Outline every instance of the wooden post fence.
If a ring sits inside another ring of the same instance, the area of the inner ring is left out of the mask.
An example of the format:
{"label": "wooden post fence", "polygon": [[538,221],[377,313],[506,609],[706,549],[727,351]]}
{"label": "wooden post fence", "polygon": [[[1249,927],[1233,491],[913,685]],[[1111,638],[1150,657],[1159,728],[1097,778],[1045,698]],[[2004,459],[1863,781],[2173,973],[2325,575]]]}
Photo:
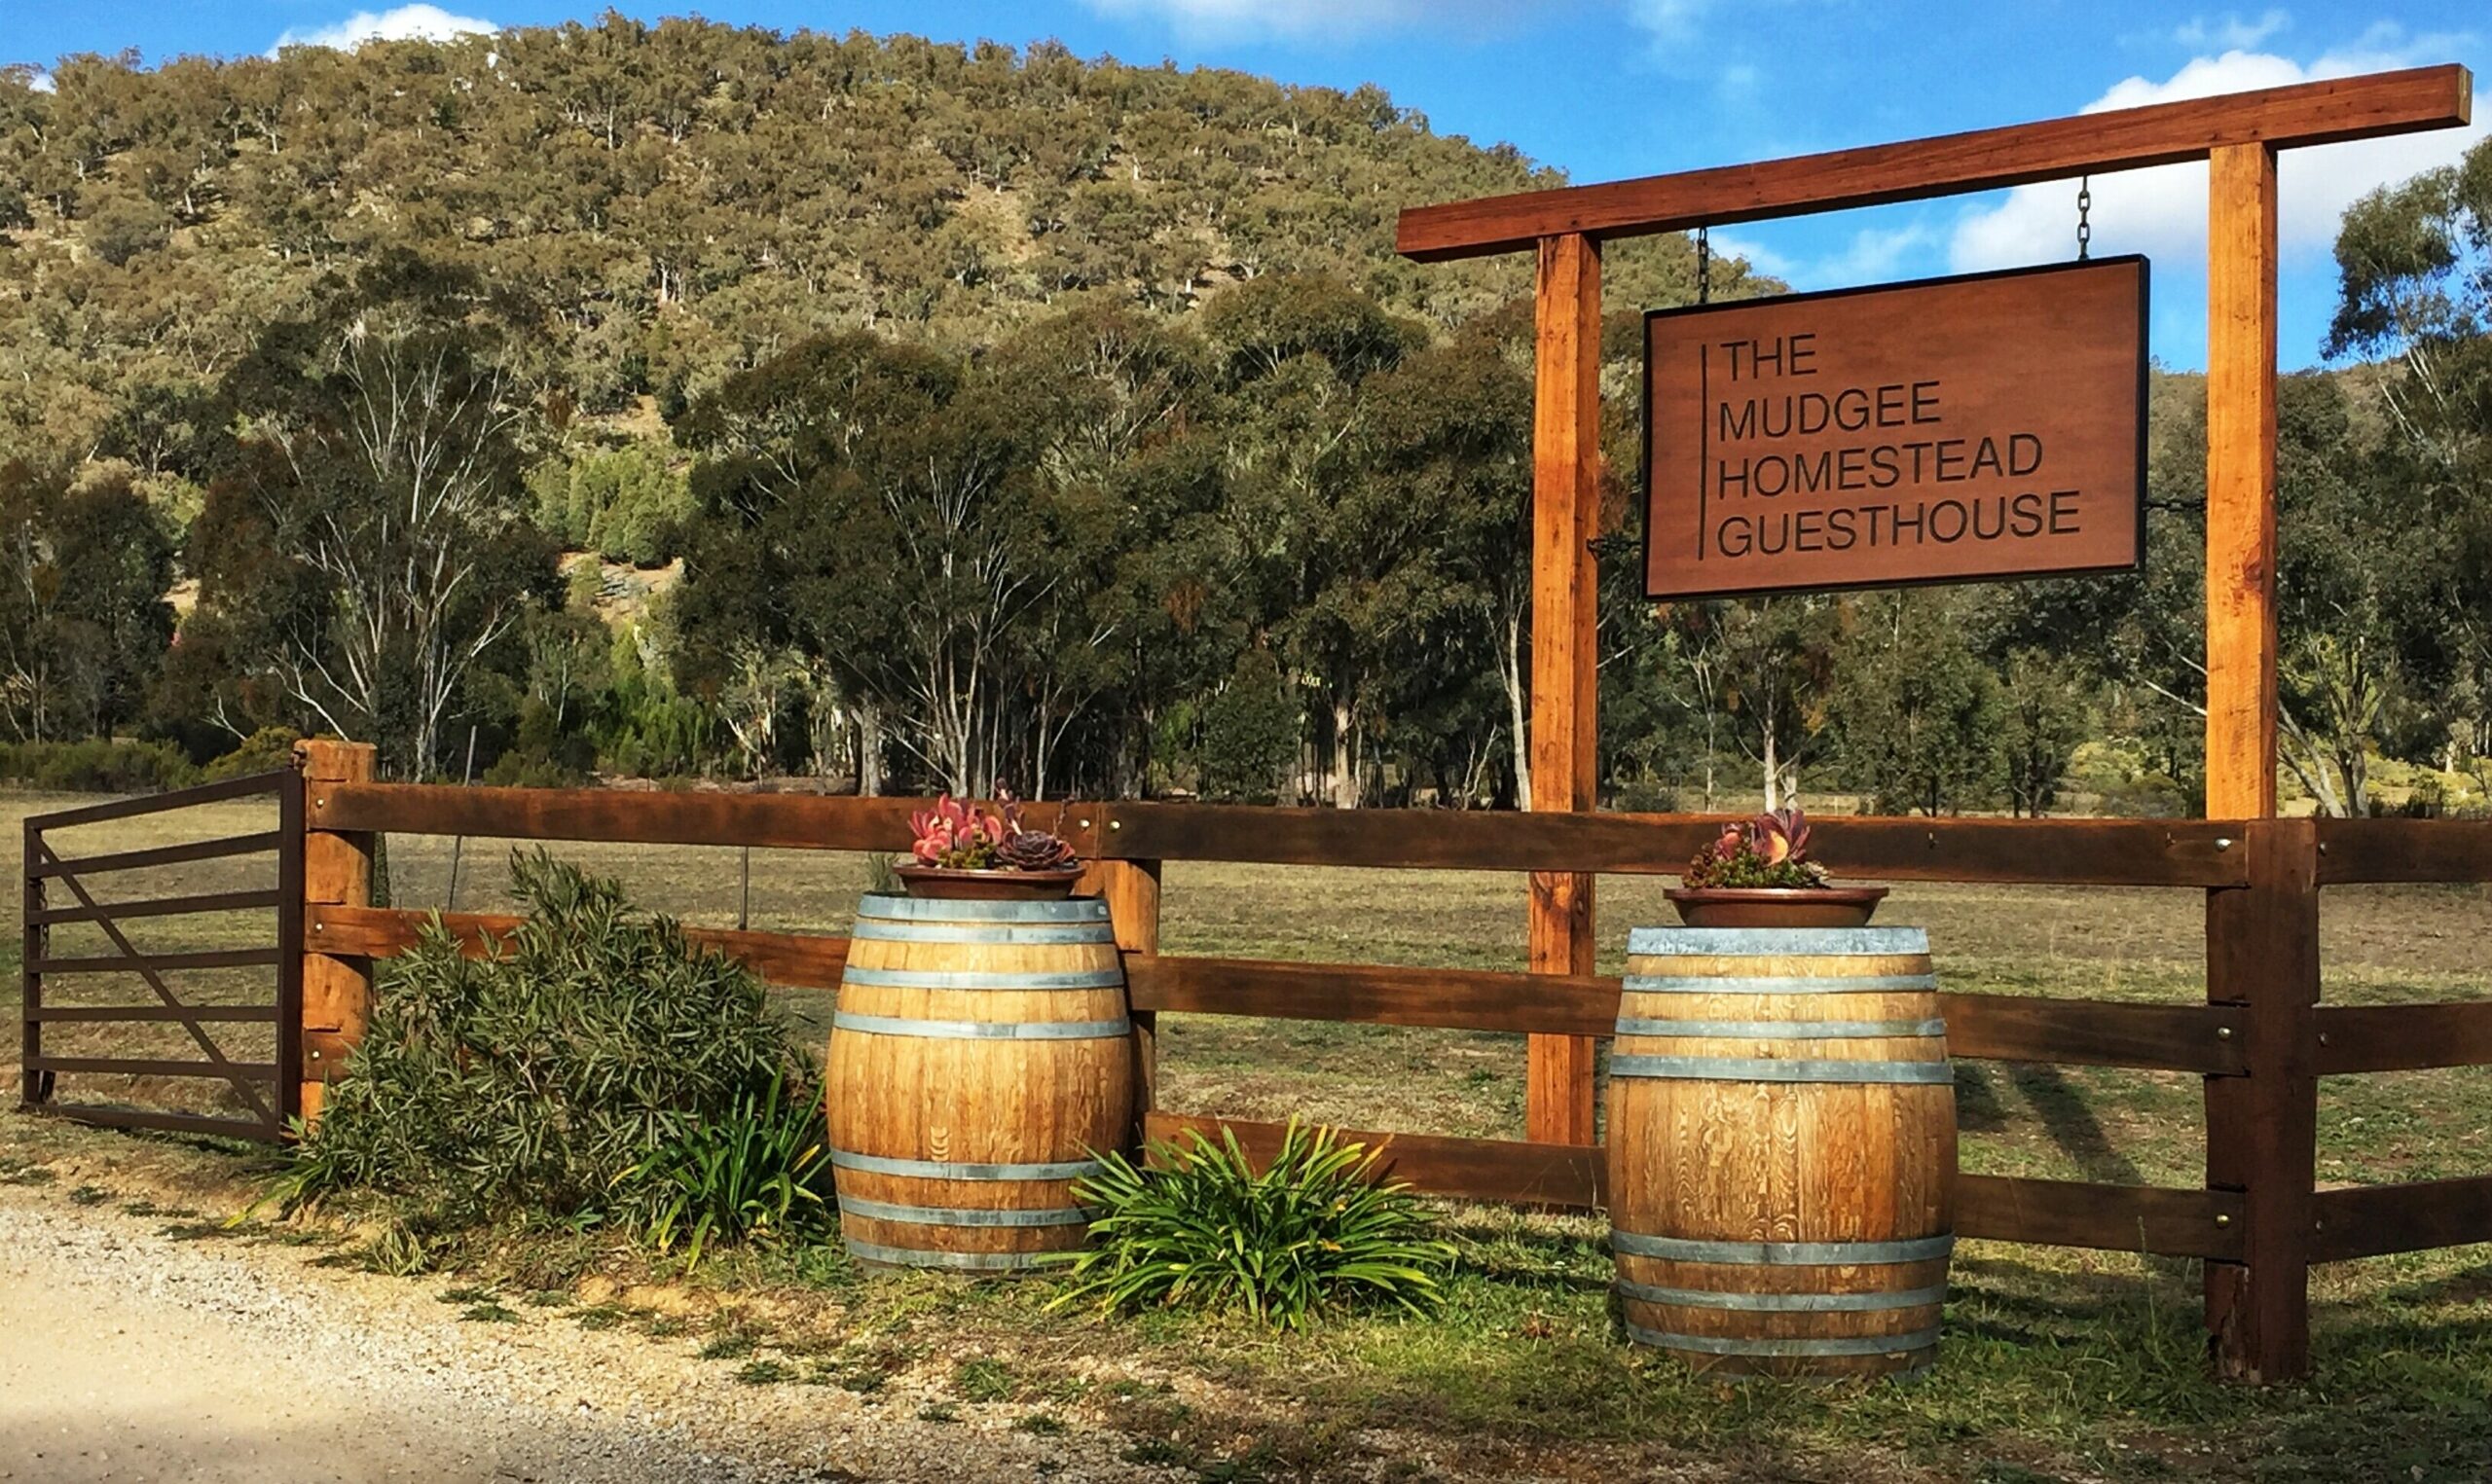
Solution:
{"label": "wooden post fence", "polygon": [[[2321,1006],[2317,898],[2332,884],[2492,881],[2492,823],[2408,820],[2030,820],[1845,817],[1819,823],[1821,853],[1849,874],[1888,881],[2160,887],[2206,893],[2208,1002],[2165,1005],[1978,993],[1941,994],[1956,1059],[2127,1068],[2206,1078],[2208,1178],[2193,1187],[2136,1186],[1958,1173],[1956,1231],[1964,1238],[2151,1253],[2204,1262],[2215,1360],[2224,1375],[2266,1383],[2308,1370],[2307,1277],[2312,1264],[2492,1241],[2492,1175],[2320,1191],[2315,1189],[2317,1077],[2492,1064],[2492,1002]],[[1258,1158],[1278,1144],[1283,1125],[1160,1109],[1153,1021],[1162,1010],[1594,1039],[1615,1023],[1622,982],[1614,977],[1399,965],[1268,961],[1162,953],[1160,881],[1163,860],[1520,873],[1672,875],[1722,821],[1707,816],[1306,810],[1105,802],[1072,807],[1069,836],[1090,863],[1084,888],[1109,900],[1125,963],[1136,1031],[1138,1135],[1228,1130]],[[369,853],[375,834],[889,851],[904,846],[911,800],[473,788],[360,782],[369,751],[307,747],[301,924],[305,995],[307,1113],[322,1073],[362,1032],[374,959],[408,952],[435,915],[368,904]],[[1572,1140],[1468,1139],[1391,1130],[1344,1133],[1383,1146],[1389,1174],[1427,1194],[1543,1207],[1595,1208],[1603,1202],[1601,1149]],[[693,927],[686,937],[734,957],[778,987],[836,989],[847,957],[844,937]],[[508,915],[454,911],[442,925],[475,953],[518,926]]]}

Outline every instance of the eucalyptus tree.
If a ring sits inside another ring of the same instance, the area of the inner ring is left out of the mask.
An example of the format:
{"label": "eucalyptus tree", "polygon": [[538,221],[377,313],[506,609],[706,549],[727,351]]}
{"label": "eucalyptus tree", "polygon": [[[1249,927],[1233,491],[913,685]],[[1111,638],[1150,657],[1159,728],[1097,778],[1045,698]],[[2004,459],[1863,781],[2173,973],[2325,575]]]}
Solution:
{"label": "eucalyptus tree", "polygon": [[275,689],[273,706],[348,739],[378,742],[389,767],[421,775],[442,765],[446,737],[471,678],[497,656],[526,615],[560,601],[554,545],[529,522],[519,461],[530,410],[523,386],[499,360],[500,339],[527,327],[526,308],[497,301],[474,275],[394,254],[332,289],[310,317],[274,326],[225,384],[238,438],[212,489],[195,541],[203,623],[228,647],[232,662]]}
{"label": "eucalyptus tree", "polygon": [[[2446,740],[2444,763],[2462,761],[2490,776],[2479,761],[2492,756],[2492,140],[2475,144],[2461,162],[2375,192],[2347,211],[2335,245],[2341,294],[2327,343],[2331,353],[2381,358],[2375,384],[2387,424],[2375,455],[2359,475],[2390,532],[2388,633],[2370,637],[2374,649],[2387,647]],[[2340,651],[2333,668],[2345,683],[2356,681],[2362,668]]]}
{"label": "eucalyptus tree", "polygon": [[0,466],[0,721],[20,741],[55,741],[110,733],[117,724],[136,719],[173,631],[173,611],[165,598],[173,573],[173,543],[163,524],[125,476],[104,475],[74,485],[68,476],[14,461]]}

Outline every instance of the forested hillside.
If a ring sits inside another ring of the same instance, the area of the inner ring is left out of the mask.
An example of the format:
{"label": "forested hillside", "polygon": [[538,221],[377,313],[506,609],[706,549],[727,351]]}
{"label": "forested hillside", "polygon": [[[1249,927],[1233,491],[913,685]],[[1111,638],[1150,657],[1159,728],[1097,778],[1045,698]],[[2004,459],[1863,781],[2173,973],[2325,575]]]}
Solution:
{"label": "forested hillside", "polygon": [[[1556,182],[1514,153],[1438,135],[1388,98],[1028,51],[607,19],[598,24],[217,62],[64,58],[47,90],[0,79],[0,711],[18,777],[128,782],[269,757],[296,730],[377,740],[399,774],[480,772],[503,780],[800,775],[827,786],[1157,792],[1336,803],[1515,804],[1525,713],[1530,387],[1527,264],[1411,266],[1389,250],[1403,205]],[[2189,809],[2196,793],[2203,407],[2195,378],[2156,380],[2150,568],[2144,578],[1653,608],[1634,592],[1636,310],[1693,297],[1695,254],[1676,236],[1611,249],[1603,776],[1614,800],[1647,808],[1800,787],[1888,809]],[[2480,798],[2491,728],[2492,456],[2482,228],[2492,217],[2492,149],[2359,209],[2346,227],[2342,348],[2369,363],[2287,388],[2289,762],[2321,808],[2371,808],[2379,775],[2430,804]],[[1714,264],[1717,296],[1775,291],[1734,262]]]}

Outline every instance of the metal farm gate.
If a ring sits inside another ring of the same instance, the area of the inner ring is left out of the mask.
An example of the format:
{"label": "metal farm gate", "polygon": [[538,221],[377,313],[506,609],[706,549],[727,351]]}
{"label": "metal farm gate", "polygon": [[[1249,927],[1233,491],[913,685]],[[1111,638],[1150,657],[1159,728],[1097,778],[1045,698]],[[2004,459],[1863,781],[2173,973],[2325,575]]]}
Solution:
{"label": "metal farm gate", "polygon": [[[303,778],[292,769],[30,817],[24,821],[21,1098],[22,1105],[92,1123],[272,1140],[283,1139],[300,1102]],[[111,822],[151,838],[196,821],[166,817],[206,805],[274,798],[276,816],[271,829],[74,856],[55,847],[56,833]],[[211,1081],[209,1106],[156,1092],[156,1079]],[[215,945],[142,948],[132,934],[160,943],[180,928],[198,929]],[[139,895],[98,889],[104,880],[151,882],[162,892]],[[64,1102],[60,1077],[102,1079]],[[55,929],[75,930],[82,942],[55,952]],[[191,1047],[200,1059],[173,1060],[163,1052]],[[100,1091],[124,1092],[130,1101],[103,1101]],[[275,855],[275,870],[251,858]]]}

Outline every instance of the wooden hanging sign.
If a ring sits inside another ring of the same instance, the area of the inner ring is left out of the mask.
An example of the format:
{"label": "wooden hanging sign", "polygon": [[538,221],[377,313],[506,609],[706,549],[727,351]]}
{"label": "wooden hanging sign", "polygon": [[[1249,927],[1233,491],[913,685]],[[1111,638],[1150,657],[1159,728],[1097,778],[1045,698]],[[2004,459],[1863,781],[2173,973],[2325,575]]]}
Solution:
{"label": "wooden hanging sign", "polygon": [[2035,269],[1653,311],[1647,315],[1646,593],[1656,598],[1682,598],[2130,570],[2143,561],[2148,262],[2139,256]]}

